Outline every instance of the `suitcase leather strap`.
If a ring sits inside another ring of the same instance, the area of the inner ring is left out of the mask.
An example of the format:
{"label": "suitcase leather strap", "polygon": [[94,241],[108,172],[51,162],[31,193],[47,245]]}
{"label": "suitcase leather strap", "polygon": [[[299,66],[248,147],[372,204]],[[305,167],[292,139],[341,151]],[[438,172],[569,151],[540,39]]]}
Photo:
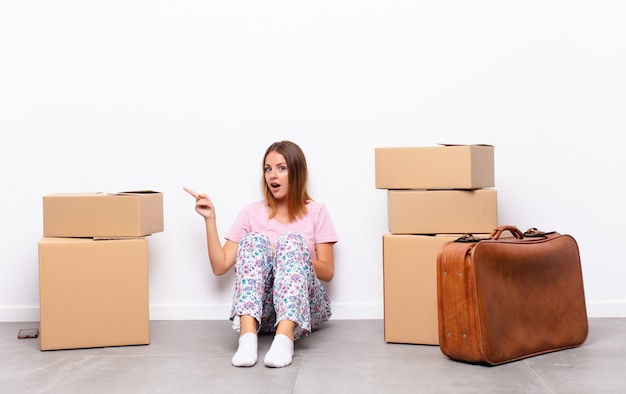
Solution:
{"label": "suitcase leather strap", "polygon": [[492,231],[489,238],[480,238],[470,233],[466,233],[453,242],[468,242],[466,243],[478,242],[486,240],[498,240],[504,231],[509,231],[513,236],[513,237],[519,240],[526,238],[547,238],[548,235],[556,233],[555,231],[545,232],[533,227],[522,233],[516,226],[510,225],[504,225],[498,227]]}

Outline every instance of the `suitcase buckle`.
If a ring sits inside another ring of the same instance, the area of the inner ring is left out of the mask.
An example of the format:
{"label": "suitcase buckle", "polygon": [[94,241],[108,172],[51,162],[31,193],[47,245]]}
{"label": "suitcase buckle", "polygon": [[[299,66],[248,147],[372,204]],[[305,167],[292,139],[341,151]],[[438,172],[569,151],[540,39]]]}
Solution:
{"label": "suitcase buckle", "polygon": [[533,238],[533,237],[538,238],[542,237],[546,239],[547,235],[555,233],[555,231],[546,232],[538,230],[538,229],[533,227],[529,229],[523,234],[525,238],[526,237]]}
{"label": "suitcase buckle", "polygon": [[490,239],[488,238],[480,238],[470,233],[466,233],[461,236],[462,237],[457,238],[454,242],[463,242],[467,243],[478,242],[480,241]]}

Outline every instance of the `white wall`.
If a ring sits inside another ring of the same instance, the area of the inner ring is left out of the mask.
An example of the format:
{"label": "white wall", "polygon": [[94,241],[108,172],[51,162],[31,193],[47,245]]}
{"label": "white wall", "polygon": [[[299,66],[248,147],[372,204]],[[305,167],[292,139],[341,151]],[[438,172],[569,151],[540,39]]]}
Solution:
{"label": "white wall", "polygon": [[580,243],[589,316],[626,316],[626,266],[623,255],[624,189],[621,184],[626,163],[623,146],[616,142],[625,128],[626,88],[626,3],[619,1],[365,1],[135,1],[40,1],[0,0],[0,160],[2,191],[0,210],[0,321],[38,321],[37,243],[42,234],[42,195],[59,192],[152,189],[164,192],[166,231],[150,238],[150,302],[152,319],[223,319],[228,314],[233,277],[213,277],[206,256],[203,224],[183,186],[210,194],[218,208],[218,226],[224,234],[242,205],[259,197],[259,167],[264,149],[274,140],[291,139],[300,144],[309,158],[312,197],[327,204],[341,239],[336,248],[336,277],[329,287],[337,319],[382,318],[382,278],[381,237],[386,231],[386,193],[374,187],[374,148],[385,146],[424,146],[441,142],[494,144],[500,223],[571,233]]}

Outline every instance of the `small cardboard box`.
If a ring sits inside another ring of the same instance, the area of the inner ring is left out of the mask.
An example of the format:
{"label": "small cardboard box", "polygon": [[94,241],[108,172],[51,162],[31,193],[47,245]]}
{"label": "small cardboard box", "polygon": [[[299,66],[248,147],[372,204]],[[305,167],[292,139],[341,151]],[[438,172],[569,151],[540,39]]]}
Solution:
{"label": "small cardboard box", "polygon": [[152,191],[135,191],[111,194],[103,193],[61,193],[48,195],[43,197],[43,211],[44,237],[140,237],[163,231],[164,227],[163,214],[163,193]]}
{"label": "small cardboard box", "polygon": [[494,164],[494,147],[490,145],[442,145],[430,147],[403,147],[375,148],[375,181],[377,189],[473,189],[495,187]]}
{"label": "small cardboard box", "polygon": [[440,248],[445,244],[456,239],[461,235],[405,235],[385,234],[383,238],[384,313],[384,341],[391,343],[398,343],[432,345],[439,345],[438,328],[437,279],[437,256]]}
{"label": "small cardboard box", "polygon": [[43,238],[39,240],[40,318],[40,350],[51,350],[132,345],[145,345],[150,343],[149,321],[148,266],[148,242],[146,238],[115,240],[97,240],[85,238]]}
{"label": "small cardboard box", "polygon": [[478,189],[474,190],[388,190],[388,228],[390,233],[397,234],[445,234],[468,233],[489,233],[497,227],[497,192],[493,189]]}

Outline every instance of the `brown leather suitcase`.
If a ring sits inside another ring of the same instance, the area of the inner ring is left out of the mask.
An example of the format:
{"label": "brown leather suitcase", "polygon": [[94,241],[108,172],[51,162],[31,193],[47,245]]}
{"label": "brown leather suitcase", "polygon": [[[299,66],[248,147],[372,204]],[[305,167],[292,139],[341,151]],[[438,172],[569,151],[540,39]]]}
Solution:
{"label": "brown leather suitcase", "polygon": [[[578,244],[572,236],[555,233],[544,233],[532,228],[525,233],[513,226],[501,226],[492,232],[491,237],[486,239],[475,239],[469,234],[442,246],[437,256],[437,277],[439,345],[443,354],[457,361],[489,365],[497,365],[541,354],[579,346],[585,341],[588,333],[588,324]],[[506,231],[510,232],[513,236],[500,237]]]}

